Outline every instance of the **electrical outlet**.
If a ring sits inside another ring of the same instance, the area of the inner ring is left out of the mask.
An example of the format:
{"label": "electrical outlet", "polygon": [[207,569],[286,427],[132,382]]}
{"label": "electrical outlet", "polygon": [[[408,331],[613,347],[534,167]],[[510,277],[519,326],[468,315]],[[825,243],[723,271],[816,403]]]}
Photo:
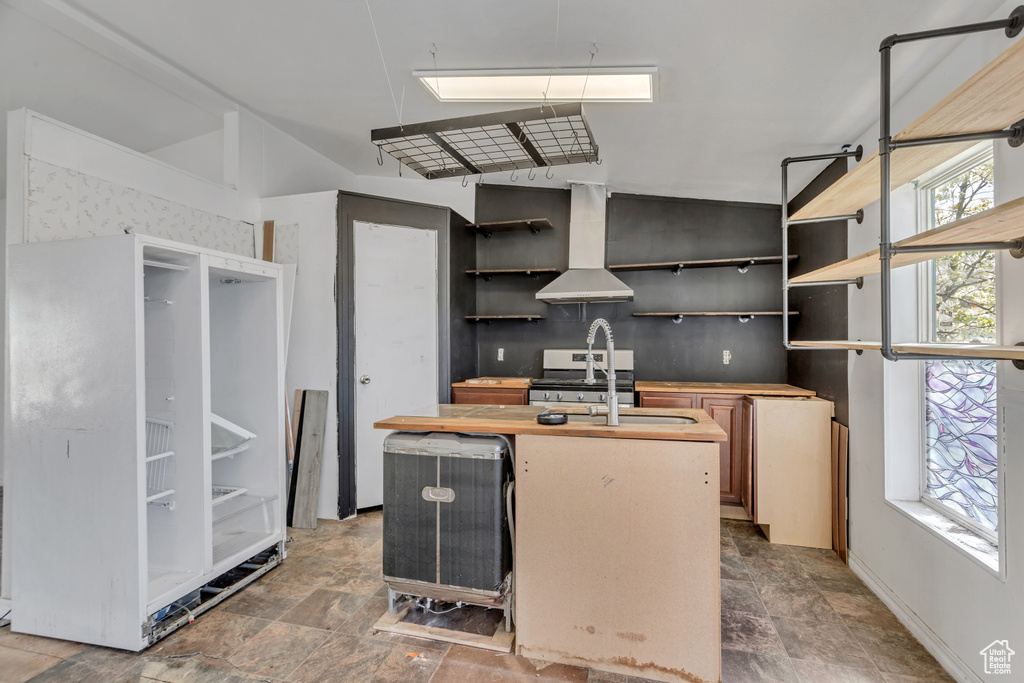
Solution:
{"label": "electrical outlet", "polygon": [[504,359],[504,349],[502,348],[498,348],[497,353],[497,361],[503,361]]}
{"label": "electrical outlet", "polygon": [[723,364],[727,365],[730,363],[732,355],[730,350],[723,350],[722,355],[722,360]]}

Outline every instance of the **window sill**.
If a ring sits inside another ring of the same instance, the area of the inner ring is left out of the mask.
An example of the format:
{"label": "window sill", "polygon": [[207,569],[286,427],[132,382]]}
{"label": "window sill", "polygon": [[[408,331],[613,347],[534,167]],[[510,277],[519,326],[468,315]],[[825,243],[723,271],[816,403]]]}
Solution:
{"label": "window sill", "polygon": [[890,499],[886,501],[902,513],[932,533],[955,547],[981,566],[1001,579],[1006,580],[1000,567],[999,549],[989,541],[919,501]]}

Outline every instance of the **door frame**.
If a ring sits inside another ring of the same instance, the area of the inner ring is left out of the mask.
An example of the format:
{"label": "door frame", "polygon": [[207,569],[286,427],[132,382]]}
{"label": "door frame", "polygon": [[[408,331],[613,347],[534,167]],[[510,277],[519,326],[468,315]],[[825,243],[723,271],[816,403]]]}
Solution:
{"label": "door frame", "polygon": [[358,221],[437,231],[438,403],[449,403],[451,378],[450,351],[451,330],[450,307],[450,208],[355,193],[339,192],[337,206],[338,249],[336,287],[338,351],[338,379],[337,384],[339,479],[338,510],[339,518],[344,519],[356,514],[355,479],[355,324],[354,245],[353,222]]}

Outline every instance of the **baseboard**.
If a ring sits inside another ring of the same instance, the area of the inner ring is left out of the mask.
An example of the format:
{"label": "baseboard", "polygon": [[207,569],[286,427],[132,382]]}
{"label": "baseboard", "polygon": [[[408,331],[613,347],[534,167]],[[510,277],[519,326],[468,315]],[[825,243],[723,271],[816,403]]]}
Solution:
{"label": "baseboard", "polygon": [[851,550],[848,554],[848,563],[850,568],[879,598],[936,659],[947,672],[959,683],[983,683],[985,682],[951,649],[944,642],[925,622],[872,572]]}
{"label": "baseboard", "polygon": [[746,521],[750,521],[749,517],[742,506],[720,504],[720,519],[733,519]]}
{"label": "baseboard", "polygon": [[0,628],[10,623],[11,619],[10,613],[12,609],[12,601],[8,598],[0,597]]}

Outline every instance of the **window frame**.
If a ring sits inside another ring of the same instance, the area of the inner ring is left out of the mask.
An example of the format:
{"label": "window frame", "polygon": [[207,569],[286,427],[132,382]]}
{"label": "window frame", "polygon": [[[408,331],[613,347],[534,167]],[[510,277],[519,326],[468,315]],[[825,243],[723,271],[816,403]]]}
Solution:
{"label": "window frame", "polygon": [[[997,443],[997,505],[998,523],[995,531],[985,527],[927,493],[928,469],[927,436],[927,401],[925,393],[926,363],[941,361],[922,361],[917,364],[919,448],[919,502],[990,543],[998,550],[1000,533],[1005,522],[1003,488],[1003,474],[1002,413],[998,400],[998,363],[996,364],[997,402],[996,406],[998,438]],[[933,190],[975,167],[994,160],[994,147],[990,141],[981,143],[963,154],[951,164],[934,170],[915,181],[918,205],[918,233],[934,229],[934,211]],[[942,342],[937,339],[937,317],[935,313],[935,271],[934,258],[917,265],[920,291],[919,320],[919,332],[922,338],[938,344],[956,342]],[[999,302],[997,297],[997,322],[999,317]]]}

